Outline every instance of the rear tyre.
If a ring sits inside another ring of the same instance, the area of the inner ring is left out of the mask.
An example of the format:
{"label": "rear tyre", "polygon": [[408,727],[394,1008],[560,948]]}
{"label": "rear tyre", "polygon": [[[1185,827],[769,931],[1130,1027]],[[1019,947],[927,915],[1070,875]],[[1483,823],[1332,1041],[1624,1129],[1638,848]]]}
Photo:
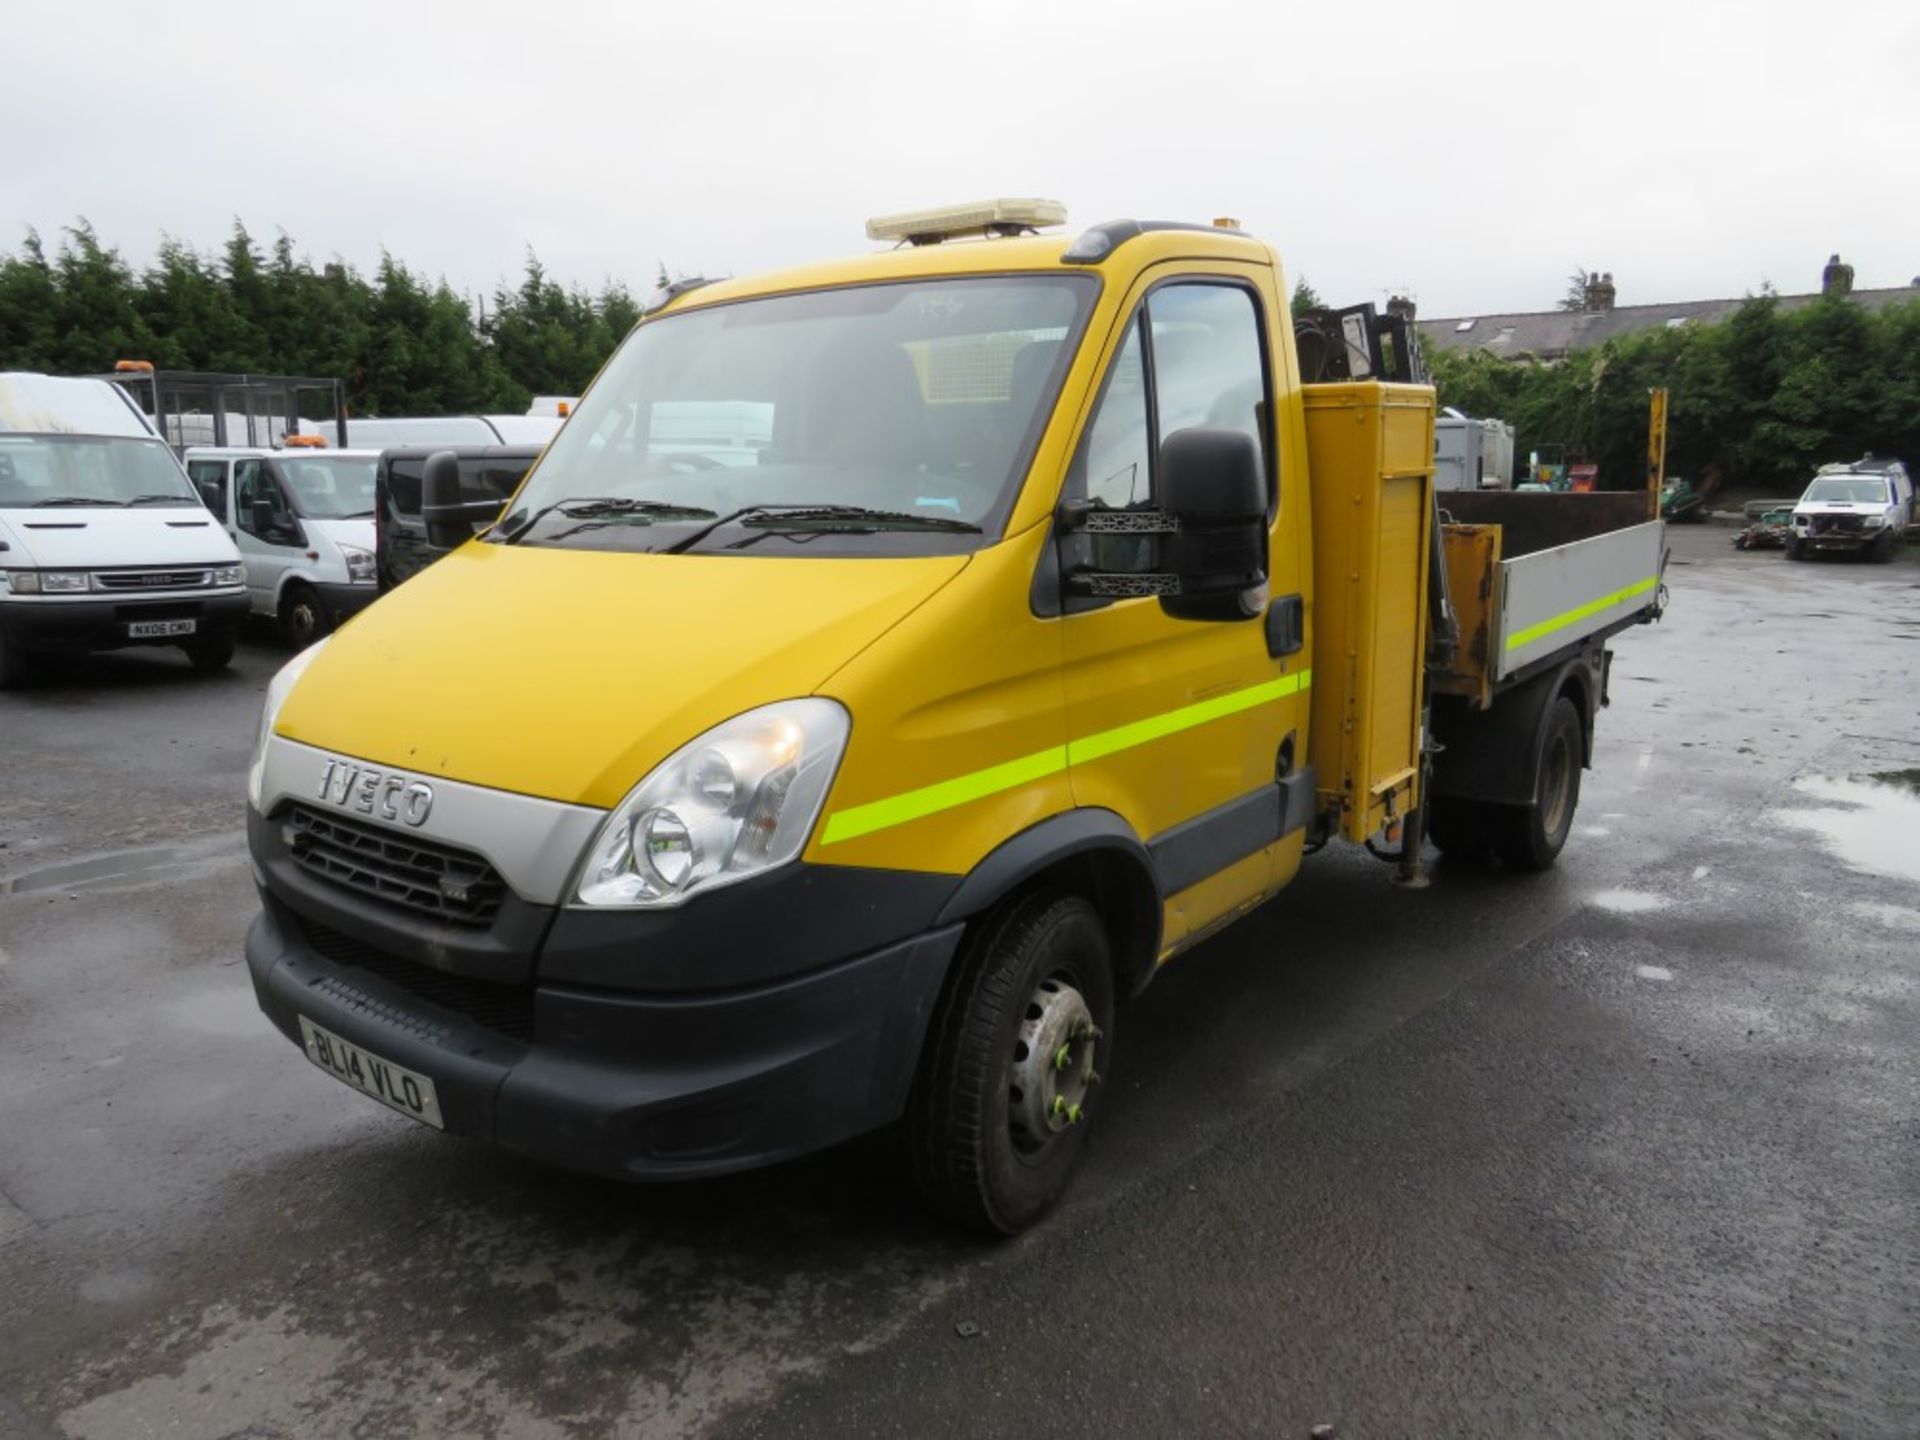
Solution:
{"label": "rear tyre", "polygon": [[189,662],[196,671],[208,672],[220,670],[228,666],[236,653],[236,638],[232,633],[199,638],[183,647]]}
{"label": "rear tyre", "polygon": [[1476,863],[1484,861],[1492,855],[1493,816],[1485,803],[1449,796],[1434,796],[1429,799],[1425,824],[1427,836],[1442,853],[1450,859]]}
{"label": "rear tyre", "polygon": [[303,650],[328,633],[331,627],[327,611],[317,592],[303,581],[290,582],[281,595],[276,616],[283,643],[296,650]]}
{"label": "rear tyre", "polygon": [[932,1025],[908,1114],[908,1140],[916,1184],[928,1208],[950,1221],[988,1234],[1013,1235],[1042,1219],[1065,1191],[1083,1152],[1089,1115],[1111,1055],[1114,991],[1110,945],[1096,913],[1083,898],[1056,890],[1041,890],[1008,901],[976,923],[966,939]]}
{"label": "rear tyre", "polygon": [[1583,726],[1578,710],[1569,698],[1558,697],[1547,712],[1538,743],[1535,800],[1523,807],[1507,807],[1498,815],[1494,843],[1502,863],[1511,869],[1541,872],[1551,867],[1567,840],[1578,801],[1584,746]]}

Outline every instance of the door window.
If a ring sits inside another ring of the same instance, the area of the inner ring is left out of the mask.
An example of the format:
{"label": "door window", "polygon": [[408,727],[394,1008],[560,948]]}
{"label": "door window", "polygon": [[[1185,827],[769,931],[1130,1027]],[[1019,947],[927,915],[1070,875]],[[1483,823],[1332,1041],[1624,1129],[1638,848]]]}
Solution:
{"label": "door window", "polygon": [[[262,461],[242,460],[235,463],[234,478],[237,525],[241,530],[269,544],[287,545],[292,543],[293,518],[283,492]],[[271,519],[269,527],[263,531],[255,522],[255,502],[265,502],[269,507]]]}
{"label": "door window", "polygon": [[[1195,282],[1164,285],[1151,293],[1112,363],[1067,486],[1067,497],[1112,510],[1153,508],[1158,447],[1169,433],[1195,427],[1240,429],[1254,437],[1264,457],[1271,453],[1266,438],[1269,411],[1263,343],[1253,293],[1237,285]],[[1154,551],[1149,538],[1123,534],[1089,535],[1093,568],[1118,574],[1151,570]],[[1274,493],[1271,462],[1267,463],[1270,507]]]}
{"label": "door window", "polygon": [[1214,284],[1181,284],[1162,287],[1151,294],[1146,308],[1150,320],[1157,433],[1160,440],[1179,430],[1196,427],[1237,429],[1252,436],[1264,457],[1268,452],[1264,350],[1252,293],[1238,286]]}
{"label": "door window", "polygon": [[221,460],[192,460],[187,463],[188,474],[203,502],[224,524],[227,520],[228,462]]}

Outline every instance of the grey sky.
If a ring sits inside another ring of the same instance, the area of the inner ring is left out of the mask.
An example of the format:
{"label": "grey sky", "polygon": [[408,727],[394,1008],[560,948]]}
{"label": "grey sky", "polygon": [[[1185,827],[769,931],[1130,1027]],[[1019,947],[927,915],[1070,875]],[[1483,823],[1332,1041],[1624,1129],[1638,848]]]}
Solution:
{"label": "grey sky", "polygon": [[1621,304],[1815,287],[1827,253],[1842,251],[1864,286],[1904,284],[1920,273],[1920,7],[1910,3],[1671,0],[1664,4],[1402,3],[1327,4],[1017,0],[575,5],[339,1],[314,5],[0,1],[7,81],[1,86],[0,249],[83,216],[140,264],[164,231],[203,248],[219,244],[237,215],[263,240],[285,228],[305,253],[372,268],[380,249],[468,291],[517,275],[528,244],[561,280],[650,287],[657,259],[687,273],[742,273],[861,249],[866,215],[1008,193],[1062,198],[1076,226],[1119,216],[1241,219],[1332,301],[1372,299],[1411,286],[1427,315],[1551,307],[1574,264],[1613,271]]}

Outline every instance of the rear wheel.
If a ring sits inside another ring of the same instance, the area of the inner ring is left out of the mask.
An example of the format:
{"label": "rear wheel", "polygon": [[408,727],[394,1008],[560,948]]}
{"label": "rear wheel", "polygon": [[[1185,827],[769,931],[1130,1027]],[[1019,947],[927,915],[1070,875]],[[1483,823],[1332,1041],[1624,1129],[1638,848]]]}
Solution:
{"label": "rear wheel", "polygon": [[1474,862],[1485,860],[1492,854],[1493,808],[1481,802],[1450,796],[1434,796],[1429,799],[1427,813],[1424,820],[1427,836],[1442,853],[1452,859]]}
{"label": "rear wheel", "polygon": [[303,650],[327,633],[331,628],[325,607],[317,592],[305,582],[295,581],[288,584],[278,601],[277,618],[282,640],[295,650]]}
{"label": "rear wheel", "polygon": [[1084,1149],[1086,1125],[1103,1069],[1110,1062],[1114,993],[1110,946],[1098,916],[1085,899],[1056,890],[1042,890],[1011,900],[981,920],[964,943],[951,983],[934,1017],[907,1121],[915,1180],[928,1207],[953,1222],[993,1234],[1015,1234],[1041,1219],[1064,1193]]}
{"label": "rear wheel", "polygon": [[1513,869],[1541,871],[1551,867],[1567,840],[1578,801],[1584,745],[1583,728],[1579,712],[1571,700],[1562,695],[1553,702],[1545,717],[1538,743],[1535,799],[1525,807],[1507,807],[1498,815],[1493,844],[1503,863]]}
{"label": "rear wheel", "polygon": [[198,638],[182,647],[193,668],[199,671],[216,671],[229,665],[236,653],[236,639],[232,632]]}

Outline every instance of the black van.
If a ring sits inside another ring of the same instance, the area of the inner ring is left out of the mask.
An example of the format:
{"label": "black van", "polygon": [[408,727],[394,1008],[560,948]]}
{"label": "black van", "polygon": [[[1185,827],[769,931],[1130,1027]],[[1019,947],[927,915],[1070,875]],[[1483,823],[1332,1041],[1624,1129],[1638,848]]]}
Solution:
{"label": "black van", "polygon": [[379,592],[383,594],[448,552],[429,543],[421,513],[422,475],[426,459],[445,450],[459,459],[463,496],[468,502],[505,504],[544,446],[423,445],[390,448],[381,453],[376,478],[376,569]]}

